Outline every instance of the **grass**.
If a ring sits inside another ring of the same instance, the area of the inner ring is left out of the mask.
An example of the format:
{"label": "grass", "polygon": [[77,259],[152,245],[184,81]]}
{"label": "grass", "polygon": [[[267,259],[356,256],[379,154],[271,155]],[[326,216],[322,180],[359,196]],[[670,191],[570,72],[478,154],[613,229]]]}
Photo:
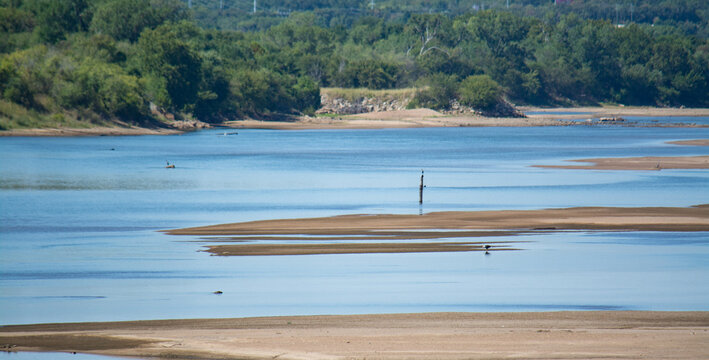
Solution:
{"label": "grass", "polygon": [[118,118],[108,118],[97,113],[89,109],[74,109],[70,110],[58,109],[49,102],[42,103],[42,107],[50,109],[54,108],[56,111],[40,111],[22,106],[22,105],[2,99],[0,99],[0,131],[4,130],[27,129],[49,129],[64,128],[85,129],[103,126],[108,127],[124,127],[134,125],[159,127],[164,119],[156,118],[148,118],[145,123],[139,124],[134,124],[130,122],[125,122]]}
{"label": "grass", "polygon": [[0,130],[24,129],[39,128],[59,128],[63,127],[70,128],[87,128],[96,126],[96,119],[90,114],[81,114],[77,112],[68,112],[46,113],[24,107],[18,104],[4,100],[0,100]]}

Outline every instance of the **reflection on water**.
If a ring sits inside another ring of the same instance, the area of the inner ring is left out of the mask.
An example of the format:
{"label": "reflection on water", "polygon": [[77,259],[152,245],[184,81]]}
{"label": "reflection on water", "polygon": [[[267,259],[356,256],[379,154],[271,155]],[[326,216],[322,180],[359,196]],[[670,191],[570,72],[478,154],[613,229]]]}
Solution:
{"label": "reflection on water", "polygon": [[[697,280],[709,277],[709,233],[650,233],[568,232],[485,238],[491,241],[521,240],[522,251],[483,253],[381,254],[257,257],[215,257],[203,252],[199,237],[165,235],[156,230],[227,222],[362,213],[403,213],[462,210],[521,209],[579,206],[686,206],[709,202],[708,172],[700,170],[638,171],[627,172],[544,169],[529,167],[535,164],[558,164],[569,158],[707,155],[706,147],[668,145],[665,141],[709,138],[709,129],[613,128],[559,128],[478,128],[339,131],[281,131],[241,130],[238,136],[216,136],[224,131],[206,131],[178,136],[55,138],[0,138],[0,292],[0,324],[178,318],[445,311],[524,311],[622,309],[645,310],[709,310],[709,285]],[[418,183],[421,168],[426,170],[425,204],[418,206]],[[164,169],[165,160],[176,165],[176,169]]]}

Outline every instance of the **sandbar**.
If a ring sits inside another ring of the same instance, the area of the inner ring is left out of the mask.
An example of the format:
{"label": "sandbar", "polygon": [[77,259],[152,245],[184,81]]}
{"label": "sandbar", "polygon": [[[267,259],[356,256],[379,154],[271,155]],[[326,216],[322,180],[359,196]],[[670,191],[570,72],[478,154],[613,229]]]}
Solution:
{"label": "sandbar", "polygon": [[588,359],[593,358],[616,359],[697,359],[709,357],[709,312],[582,311],[577,312],[476,313],[439,313],[321,316],[299,316],[223,319],[164,320],[96,323],[76,323],[6,326],[0,327],[0,341],[9,351],[50,351],[79,352],[123,356],[173,358],[224,359],[408,359]]}
{"label": "sandbar", "polygon": [[709,146],[709,139],[697,139],[695,140],[687,140],[673,141],[668,142],[666,143],[670,144],[689,146]]}
{"label": "sandbar", "polygon": [[376,235],[381,231],[391,231],[395,230],[416,232],[422,230],[432,233],[439,232],[440,238],[446,238],[449,232],[447,229],[509,230],[542,231],[575,230],[674,231],[709,231],[709,205],[698,205],[690,207],[584,207],[532,210],[464,211],[435,212],[419,215],[395,215],[387,214],[365,215],[361,214],[314,218],[267,220],[225,224],[169,230],[164,232],[174,235],[263,235],[286,234],[322,235]]}
{"label": "sandbar", "polygon": [[250,244],[228,245],[210,245],[205,251],[218,256],[260,256],[283,255],[309,255],[342,254],[389,253],[411,253],[434,252],[456,252],[489,251],[519,250],[497,242],[495,246],[490,243],[468,242],[436,242],[434,243],[347,243],[305,244]]}
{"label": "sandbar", "polygon": [[566,161],[586,163],[586,165],[532,165],[535,167],[546,168],[569,169],[602,170],[651,170],[674,169],[709,169],[709,156],[681,156],[669,157],[647,156],[645,157],[607,158],[578,159]]}
{"label": "sandbar", "polygon": [[[163,231],[172,235],[193,235],[204,236],[199,242],[231,244],[208,244],[205,251],[217,256],[241,256],[392,253],[519,250],[510,246],[515,241],[497,241],[485,242],[453,241],[457,239],[480,237],[506,237],[520,234],[567,230],[638,231],[709,231],[709,205],[700,205],[686,208],[672,207],[585,207],[533,210],[467,211],[436,212],[418,215],[398,215],[386,214],[366,215],[360,214],[315,218],[265,220],[169,230]],[[400,242],[404,240],[422,240],[440,240],[427,242]],[[371,242],[374,240],[389,240],[389,242]],[[315,244],[302,243],[309,241],[320,242]]]}

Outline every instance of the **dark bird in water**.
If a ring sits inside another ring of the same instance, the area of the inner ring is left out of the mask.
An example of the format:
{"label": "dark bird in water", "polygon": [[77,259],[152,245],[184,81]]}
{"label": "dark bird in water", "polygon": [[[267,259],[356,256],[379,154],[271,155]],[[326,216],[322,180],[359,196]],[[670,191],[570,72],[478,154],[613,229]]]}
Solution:
{"label": "dark bird in water", "polygon": [[214,291],[213,294],[220,295],[224,293],[221,291]]}
{"label": "dark bird in water", "polygon": [[485,251],[485,255],[490,255],[489,251]]}

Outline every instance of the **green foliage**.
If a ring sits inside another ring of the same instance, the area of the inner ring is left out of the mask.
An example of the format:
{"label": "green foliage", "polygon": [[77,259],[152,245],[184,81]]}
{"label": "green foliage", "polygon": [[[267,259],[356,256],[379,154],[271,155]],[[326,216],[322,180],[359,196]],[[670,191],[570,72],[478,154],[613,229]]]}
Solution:
{"label": "green foliage", "polygon": [[182,3],[160,0],[154,0],[150,1],[142,0],[117,0],[106,2],[97,7],[94,13],[90,28],[94,32],[108,35],[118,40],[123,40],[136,41],[144,29],[148,28],[152,29],[163,23],[170,21],[174,22],[187,19],[188,15],[186,9]]}
{"label": "green foliage", "polygon": [[476,109],[488,109],[492,108],[502,100],[502,89],[499,84],[487,75],[474,75],[466,78],[461,82],[458,91],[458,100],[463,105],[470,106]]}
{"label": "green foliage", "polygon": [[[381,89],[418,87],[410,105],[446,109],[454,99],[477,108],[490,107],[504,95],[518,103],[553,104],[595,104],[601,102],[669,106],[709,106],[709,4],[698,0],[649,0],[636,5],[633,24],[627,12],[616,15],[614,4],[585,0],[558,5],[532,0],[514,0],[509,10],[498,9],[503,2],[470,0],[431,3],[420,0],[380,0],[372,12],[364,2],[326,0],[260,1],[257,13],[252,15],[249,4],[224,1],[222,10],[216,1],[194,0],[190,10],[182,0],[0,0],[0,104],[5,109],[21,109],[11,125],[69,123],[76,120],[100,122],[116,118],[131,122],[151,121],[150,102],[167,111],[214,122],[245,116],[259,116],[277,113],[313,113],[320,105],[320,87],[336,86],[350,89],[352,96]],[[480,4],[487,10],[467,12]],[[630,1],[619,3],[627,9]]]}
{"label": "green foliage", "polygon": [[36,14],[36,22],[37,26],[35,30],[38,36],[41,40],[53,43],[65,38],[67,33],[86,30],[90,21],[90,13],[88,4],[86,0],[36,0],[32,3],[32,8]]}
{"label": "green foliage", "polygon": [[360,60],[348,63],[341,72],[337,74],[335,82],[338,86],[354,88],[363,87],[371,89],[379,89],[392,88],[395,86],[400,67],[395,64],[374,60]]}
{"label": "green foliage", "polygon": [[164,25],[152,30],[148,29],[143,32],[138,42],[139,56],[142,71],[150,78],[152,100],[162,107],[182,111],[190,111],[198,97],[199,86],[202,80],[201,58],[191,47],[179,38],[179,27],[172,25]]}
{"label": "green foliage", "polygon": [[413,108],[422,107],[436,109],[450,109],[451,101],[455,99],[458,88],[458,78],[454,75],[448,75],[441,73],[437,73],[422,79],[419,83],[424,86],[418,91],[413,100],[408,106]]}

